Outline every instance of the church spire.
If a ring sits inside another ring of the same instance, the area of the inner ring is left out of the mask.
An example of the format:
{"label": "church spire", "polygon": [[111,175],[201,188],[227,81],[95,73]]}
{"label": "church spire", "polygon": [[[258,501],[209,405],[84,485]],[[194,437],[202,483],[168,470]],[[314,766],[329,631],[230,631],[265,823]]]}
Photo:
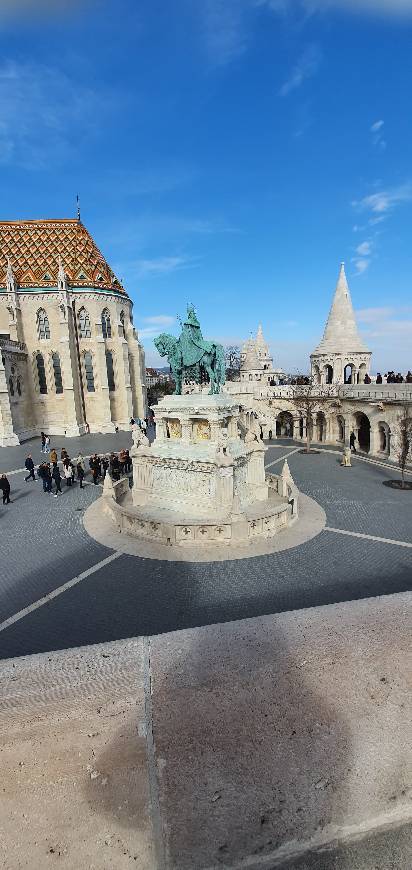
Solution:
{"label": "church spire", "polygon": [[345,270],[344,263],[341,263],[339,275],[333,299],[322,340],[316,349],[315,353],[344,351],[342,352],[367,352],[367,349],[360,337],[357,326]]}

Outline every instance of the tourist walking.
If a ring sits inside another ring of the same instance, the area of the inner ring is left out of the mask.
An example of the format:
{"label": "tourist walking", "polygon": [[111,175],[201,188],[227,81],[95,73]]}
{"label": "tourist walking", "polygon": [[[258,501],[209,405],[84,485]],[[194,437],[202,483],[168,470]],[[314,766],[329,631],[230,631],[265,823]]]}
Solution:
{"label": "tourist walking", "polygon": [[66,482],[66,486],[68,487],[72,485],[73,474],[72,473],[72,466],[70,462],[67,457],[63,465],[63,469],[64,475]]}
{"label": "tourist walking", "polygon": [[93,484],[96,485],[98,484],[98,479],[101,473],[101,466],[100,459],[96,453],[89,459],[89,465],[92,472]]}
{"label": "tourist walking", "polygon": [[26,483],[29,479],[31,479],[35,482],[34,463],[30,453],[26,458],[25,463],[25,467],[26,469],[29,473],[25,478]]}
{"label": "tourist walking", "polygon": [[6,504],[10,504],[10,484],[5,474],[2,474],[0,478],[0,489],[2,492],[3,505]]}
{"label": "tourist walking", "polygon": [[50,460],[54,466],[58,461],[58,457],[55,448],[53,448],[50,453]]}
{"label": "tourist walking", "polygon": [[50,452],[50,437],[47,435],[46,434],[45,441],[45,451],[44,451],[46,454]]}
{"label": "tourist walking", "polygon": [[52,479],[54,480],[56,487],[56,494],[55,492],[56,498],[58,493],[62,493],[61,486],[61,476],[59,468],[57,462],[53,467],[52,475]]}
{"label": "tourist walking", "polygon": [[46,442],[46,437],[44,432],[41,432],[41,452],[44,453],[46,452],[45,448]]}
{"label": "tourist walking", "polygon": [[64,462],[64,460],[69,458],[68,455],[66,448],[62,447],[64,448],[61,448],[61,461]]}
{"label": "tourist walking", "polygon": [[77,465],[77,477],[80,485],[80,489],[84,488],[83,486],[83,482],[85,474],[84,461],[83,464],[79,461],[80,457],[79,457]]}
{"label": "tourist walking", "polygon": [[353,430],[350,434],[349,442],[351,451],[352,451],[356,454],[357,453],[355,445],[356,437],[354,432]]}

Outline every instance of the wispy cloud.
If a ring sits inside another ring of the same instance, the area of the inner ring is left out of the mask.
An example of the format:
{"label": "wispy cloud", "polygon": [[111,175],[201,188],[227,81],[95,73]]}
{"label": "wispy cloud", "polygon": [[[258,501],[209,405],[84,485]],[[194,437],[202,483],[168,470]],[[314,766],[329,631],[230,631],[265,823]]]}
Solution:
{"label": "wispy cloud", "polygon": [[140,277],[145,276],[162,276],[182,269],[193,268],[197,263],[196,259],[183,256],[163,256],[152,259],[141,259],[136,262],[136,266],[137,272]]}
{"label": "wispy cloud", "polygon": [[372,134],[372,144],[381,150],[385,150],[387,144],[384,138],[384,120],[378,120],[371,125],[370,130]]}
{"label": "wispy cloud", "polygon": [[410,0],[255,0],[257,5],[264,6],[276,12],[284,13],[289,11],[304,12],[307,14],[312,14],[316,12],[324,12],[337,7],[343,8],[346,12],[363,13],[368,13],[376,15],[400,16],[412,17],[412,5]]}
{"label": "wispy cloud", "polygon": [[78,132],[80,128],[85,137],[92,131],[94,122],[90,120],[100,116],[101,101],[90,88],[83,87],[56,68],[30,63],[17,63],[11,60],[0,63],[0,163],[13,164],[32,169],[48,169],[51,164],[58,164],[67,159],[78,145]]}
{"label": "wispy cloud", "polygon": [[354,262],[356,269],[356,275],[360,275],[364,273],[368,268],[370,264],[370,260],[369,259],[361,258],[354,258]]}
{"label": "wispy cloud", "polygon": [[279,93],[280,97],[285,97],[295,90],[301,87],[306,80],[314,76],[318,71],[321,61],[321,53],[318,45],[312,44],[305,49],[297,63],[293,69],[291,74],[281,87]]}
{"label": "wispy cloud", "polygon": [[385,215],[393,210],[399,205],[412,200],[412,182],[406,182],[404,184],[394,187],[381,190],[365,197],[360,200],[353,201],[352,205],[359,211],[368,211],[374,216],[372,219],[376,224],[378,216],[380,222]]}
{"label": "wispy cloud", "polygon": [[370,241],[366,241],[357,246],[356,253],[362,257],[366,256],[370,256],[372,248],[372,244]]}
{"label": "wispy cloud", "polygon": [[246,22],[246,14],[250,4],[241,0],[203,0],[198,9],[205,47],[210,65],[217,67],[224,66],[231,62],[245,51],[248,43],[248,28]]}
{"label": "wispy cloud", "polygon": [[170,329],[176,323],[176,319],[174,316],[163,314],[142,318],[141,322],[145,325],[138,329],[139,338],[149,341],[157,336],[166,329]]}
{"label": "wispy cloud", "polygon": [[410,349],[412,345],[412,306],[384,306],[360,309],[355,314],[360,324],[362,336],[373,351],[374,369],[383,372],[395,366],[397,370],[405,371],[411,367],[410,356]]}

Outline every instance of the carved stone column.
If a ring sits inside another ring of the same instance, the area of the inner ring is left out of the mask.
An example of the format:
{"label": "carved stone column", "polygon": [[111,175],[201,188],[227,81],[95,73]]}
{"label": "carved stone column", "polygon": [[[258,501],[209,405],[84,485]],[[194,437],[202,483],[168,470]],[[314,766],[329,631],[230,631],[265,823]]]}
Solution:
{"label": "carved stone column", "polygon": [[18,437],[13,430],[13,423],[5,368],[3,364],[1,354],[0,355],[0,446],[12,446],[20,444]]}

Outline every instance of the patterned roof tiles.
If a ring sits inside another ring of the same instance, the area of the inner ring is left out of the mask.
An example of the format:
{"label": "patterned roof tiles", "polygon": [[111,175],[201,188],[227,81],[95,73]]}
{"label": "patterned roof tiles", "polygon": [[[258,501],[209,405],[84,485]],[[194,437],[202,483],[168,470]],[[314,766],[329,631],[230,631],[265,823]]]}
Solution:
{"label": "patterned roof tiles", "polygon": [[35,286],[46,287],[56,287],[60,256],[69,282],[77,286],[93,287],[125,293],[124,289],[112,271],[84,225],[77,219],[0,221],[0,287],[6,287],[7,260],[10,261],[17,285],[22,288]]}

